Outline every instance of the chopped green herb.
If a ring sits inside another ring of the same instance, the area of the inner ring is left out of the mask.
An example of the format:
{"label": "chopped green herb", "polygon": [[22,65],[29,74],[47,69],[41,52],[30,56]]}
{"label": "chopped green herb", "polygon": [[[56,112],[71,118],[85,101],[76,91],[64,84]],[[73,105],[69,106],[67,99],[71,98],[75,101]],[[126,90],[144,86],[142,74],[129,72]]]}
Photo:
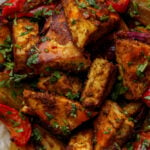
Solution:
{"label": "chopped green herb", "polygon": [[141,149],[144,150],[145,150],[150,146],[150,142],[148,140],[144,140],[142,144],[142,145]]}
{"label": "chopped green herb", "polygon": [[84,67],[84,63],[80,63],[77,68],[78,72],[79,71]]}
{"label": "chopped green herb", "polygon": [[31,32],[32,31],[27,31],[23,32],[19,35],[22,36],[27,35],[27,34]]}
{"label": "chopped green herb", "polygon": [[90,118],[92,116],[92,112],[88,111],[87,114],[88,117]]}
{"label": "chopped green herb", "polygon": [[134,118],[130,117],[129,116],[128,121],[134,121]]}
{"label": "chopped green herb", "polygon": [[12,123],[13,127],[17,127],[20,126],[20,123],[15,121],[11,119],[8,120]]}
{"label": "chopped green herb", "polygon": [[16,44],[15,43],[14,47],[21,49],[22,47],[20,45]]}
{"label": "chopped green herb", "polygon": [[10,81],[19,82],[24,79],[27,78],[28,75],[27,74],[23,74],[19,75],[21,74],[15,74],[11,73],[9,74],[10,78],[9,79]]}
{"label": "chopped green herb", "polygon": [[108,128],[107,131],[102,132],[105,134],[109,134],[111,130],[111,128]]}
{"label": "chopped green herb", "polygon": [[57,82],[61,77],[61,75],[59,71],[55,71],[50,78],[50,82],[53,83]]}
{"label": "chopped green herb", "polygon": [[122,80],[117,80],[119,81],[115,84],[114,89],[111,95],[112,100],[116,101],[119,97],[121,95],[122,95],[128,91],[128,87],[123,86]]}
{"label": "chopped green herb", "polygon": [[21,129],[17,129],[16,132],[20,133],[24,131],[23,128],[19,128]]}
{"label": "chopped green herb", "polygon": [[5,6],[12,6],[14,4],[12,3],[4,3]]}
{"label": "chopped green herb", "polygon": [[104,15],[100,17],[100,21],[103,22],[107,21],[109,18],[109,16]]}
{"label": "chopped green herb", "polygon": [[16,99],[17,95],[16,91],[12,90],[11,92],[11,96],[15,99]]}
{"label": "chopped green herb", "polygon": [[74,117],[75,119],[77,115],[77,109],[76,105],[72,103],[71,105],[71,109],[70,116]]}
{"label": "chopped green herb", "polygon": [[47,67],[46,66],[45,71],[49,72],[53,70],[51,67]]}
{"label": "chopped green herb", "polygon": [[97,5],[95,0],[86,0],[89,4],[91,6],[97,9],[100,7]]}
{"label": "chopped green herb", "polygon": [[41,133],[38,128],[34,128],[32,134],[32,138],[36,141],[41,141],[42,137]]}
{"label": "chopped green herb", "polygon": [[31,65],[39,63],[38,62],[38,58],[39,54],[37,53],[32,55],[27,59],[27,66],[31,67]]}
{"label": "chopped green herb", "polygon": [[147,61],[143,64],[139,64],[136,71],[136,75],[141,78],[144,77],[144,72],[148,65],[148,61]]}
{"label": "chopped green herb", "polygon": [[25,29],[28,31],[32,31],[33,30],[33,26],[25,26]]}
{"label": "chopped green herb", "polygon": [[149,100],[150,100],[150,96],[145,96],[144,99]]}
{"label": "chopped green herb", "polygon": [[57,129],[58,127],[59,129],[59,124],[57,122],[53,122],[52,125],[52,127]]}
{"label": "chopped green herb", "polygon": [[47,117],[47,118],[49,121],[55,117],[51,114],[47,112],[45,112],[45,114]]}
{"label": "chopped green herb", "polygon": [[150,30],[150,24],[146,26],[146,29]]}
{"label": "chopped green herb", "polygon": [[50,38],[45,36],[44,35],[41,39],[41,42],[45,42],[50,40]]}
{"label": "chopped green herb", "polygon": [[133,62],[128,62],[128,66],[129,66],[133,65]]}
{"label": "chopped green herb", "polygon": [[8,116],[9,115],[13,113],[11,111],[7,111]]}
{"label": "chopped green herb", "polygon": [[76,2],[79,8],[86,8],[87,6],[84,2],[80,2],[77,0],[76,1]]}
{"label": "chopped green herb", "polygon": [[61,130],[64,135],[66,135],[70,134],[70,131],[68,126],[61,126]]}
{"label": "chopped green herb", "polygon": [[70,99],[74,100],[79,98],[80,94],[79,93],[75,93],[75,94],[71,92],[73,91],[68,91],[65,96]]}
{"label": "chopped green herb", "polygon": [[26,119],[25,115],[21,112],[19,112],[19,116],[24,120]]}
{"label": "chopped green herb", "polygon": [[14,67],[14,62],[6,62],[3,64],[6,68],[6,70],[12,70]]}
{"label": "chopped green herb", "polygon": [[138,7],[139,9],[138,3],[134,1],[132,1],[133,9],[130,9],[129,14],[130,12],[130,16],[133,17],[139,14]]}
{"label": "chopped green herb", "polygon": [[75,25],[77,20],[76,19],[72,19],[71,24],[74,25]]}
{"label": "chopped green herb", "polygon": [[116,12],[114,8],[113,9],[112,5],[109,5],[108,8],[109,11],[112,12]]}

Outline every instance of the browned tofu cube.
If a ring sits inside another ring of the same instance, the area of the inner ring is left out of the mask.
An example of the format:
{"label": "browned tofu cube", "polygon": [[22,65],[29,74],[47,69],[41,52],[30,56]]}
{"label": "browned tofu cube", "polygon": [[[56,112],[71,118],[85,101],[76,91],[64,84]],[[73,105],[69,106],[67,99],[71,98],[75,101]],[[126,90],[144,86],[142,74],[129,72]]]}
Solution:
{"label": "browned tofu cube", "polygon": [[71,100],[72,98],[74,99],[79,98],[80,93],[82,89],[82,84],[81,80],[77,77],[72,76],[64,74],[64,73],[58,71],[54,71],[50,76],[46,77],[40,77],[39,79],[39,83],[38,81],[37,87],[40,89],[54,93],[61,95],[68,96]]}
{"label": "browned tofu cube", "polygon": [[78,132],[78,133],[75,134],[71,137],[67,147],[67,150],[93,150],[93,133],[92,129],[83,129],[83,130]]}
{"label": "browned tofu cube", "polygon": [[17,72],[28,72],[29,69],[26,64],[27,62],[28,55],[34,53],[33,51],[34,51],[39,40],[38,31],[39,33],[38,24],[34,22],[32,22],[28,19],[23,18],[21,19],[17,19],[17,20],[16,24],[13,24],[13,32],[14,50],[14,56],[15,66],[14,70]]}
{"label": "browned tofu cube", "polygon": [[47,93],[40,93],[32,91],[26,90],[24,92],[24,98],[25,96],[27,106],[29,106],[36,115],[49,127],[50,127],[54,134],[68,135],[74,129],[84,122],[90,119],[90,117],[94,116],[97,113],[89,113],[89,111],[85,110],[82,105],[77,102],[72,101],[62,96],[57,96],[51,95]]}
{"label": "browned tofu cube", "polygon": [[115,136],[116,136],[117,132],[120,128],[125,119],[125,115],[120,111],[122,111],[120,107],[117,104],[117,103],[110,101],[106,101],[106,103],[105,103],[100,111],[99,115],[96,119],[94,123],[95,133],[95,135],[97,143],[95,145],[95,150],[103,150],[108,148],[113,144]]}
{"label": "browned tofu cube", "polygon": [[92,2],[84,0],[62,0],[63,5],[69,28],[71,32],[73,39],[73,40],[79,48],[83,49],[87,44],[92,42],[95,41],[100,38],[105,34],[111,31],[119,20],[119,16],[115,13],[111,13],[107,8],[104,1],[102,2],[97,1],[97,3]]}
{"label": "browned tofu cube", "polygon": [[134,127],[134,123],[133,121],[128,119],[128,117],[124,114],[123,110],[117,103],[110,101],[106,101],[100,112],[99,116],[96,119],[94,123],[95,132],[95,136],[97,140],[97,142],[95,146],[95,150],[113,149],[116,150],[118,146],[120,147],[127,141],[130,136],[132,132]]}
{"label": "browned tofu cube", "polygon": [[123,80],[123,83],[124,87],[128,88],[127,92],[125,94],[126,99],[133,100],[139,100],[144,92],[150,84],[150,66],[149,62],[150,54],[150,45],[145,44],[141,42],[134,40],[124,39],[120,39],[118,38],[116,42],[116,51],[117,61],[119,65],[119,70]]}
{"label": "browned tofu cube", "polygon": [[[49,29],[46,35],[45,36],[48,40],[39,44],[39,48],[38,46],[39,51],[28,58],[28,66],[34,69],[36,73],[46,72],[47,68],[54,68],[63,70],[68,71],[73,71],[78,72],[84,70],[86,70],[90,65],[90,61],[89,57],[84,56],[84,55],[74,44],[72,40],[72,37],[68,28],[66,20],[63,11],[59,11],[61,12],[58,14],[54,14],[49,18],[50,20],[50,24]],[[29,61],[36,56],[36,64],[35,61]]]}
{"label": "browned tofu cube", "polygon": [[81,100],[83,101],[82,104],[86,107],[92,108],[99,107],[100,105],[103,101],[109,94],[111,90],[115,80],[116,72],[116,66],[106,60],[101,58],[98,58],[93,61],[95,62],[93,62],[88,75],[88,78],[85,84],[85,87],[82,94]]}

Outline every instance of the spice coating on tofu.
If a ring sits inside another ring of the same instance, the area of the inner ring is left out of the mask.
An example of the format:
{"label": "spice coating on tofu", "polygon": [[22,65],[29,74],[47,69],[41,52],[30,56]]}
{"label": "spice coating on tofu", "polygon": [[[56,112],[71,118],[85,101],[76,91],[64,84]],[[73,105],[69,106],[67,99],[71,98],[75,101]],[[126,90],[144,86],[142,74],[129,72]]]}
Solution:
{"label": "spice coating on tofu", "polygon": [[127,92],[125,93],[125,97],[130,100],[139,100],[144,92],[150,84],[150,66],[149,62],[150,54],[150,46],[148,45],[135,40],[121,39],[117,39],[116,44],[116,51],[117,61],[119,65],[119,70],[123,80],[123,85],[128,88]]}
{"label": "spice coating on tofu", "polygon": [[82,93],[82,97],[81,98],[83,102],[81,103],[86,107],[92,108],[95,107],[99,107],[105,99],[109,94],[115,81],[116,71],[116,66],[106,60],[102,58],[98,58],[93,61],[95,62],[93,62],[89,72],[87,81],[86,81],[84,89]]}

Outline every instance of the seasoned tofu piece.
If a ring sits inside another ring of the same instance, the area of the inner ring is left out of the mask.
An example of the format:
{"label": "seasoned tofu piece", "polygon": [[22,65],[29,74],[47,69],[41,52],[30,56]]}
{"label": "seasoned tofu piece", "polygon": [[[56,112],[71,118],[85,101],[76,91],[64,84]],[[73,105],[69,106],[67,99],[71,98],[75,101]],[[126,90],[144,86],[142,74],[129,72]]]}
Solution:
{"label": "seasoned tofu piece", "polygon": [[67,150],[93,150],[93,133],[92,129],[83,129],[83,130],[78,132],[78,133],[75,134],[71,137],[67,147]]}
{"label": "seasoned tofu piece", "polygon": [[123,123],[126,117],[125,116],[122,112],[122,110],[117,104],[117,103],[110,101],[106,101],[106,102],[103,106],[98,116],[94,122],[95,136],[97,143],[95,145],[95,149],[93,150],[101,150],[108,149],[113,144],[114,140],[115,137],[118,130],[119,130]]}
{"label": "seasoned tofu piece", "polygon": [[150,55],[150,45],[145,44],[141,42],[135,40],[123,39],[118,38],[116,41],[116,53],[117,61],[119,65],[119,69],[123,82],[124,87],[128,88],[127,92],[125,94],[125,98],[131,100],[139,100],[144,92],[148,87],[150,84],[150,65],[149,61]]}
{"label": "seasoned tofu piece", "polygon": [[[46,35],[44,37],[48,39],[46,41],[41,43],[38,48],[39,50],[40,51],[35,54],[30,56],[29,59],[29,60],[35,56],[36,57],[37,55],[37,62],[34,68],[36,73],[46,72],[47,68],[49,67],[57,69],[59,69],[67,71],[73,71],[78,72],[84,70],[86,70],[90,65],[90,60],[88,56],[84,56],[84,55],[74,44],[72,40],[72,38],[68,28],[66,20],[63,11],[59,11],[61,12],[58,14],[54,14],[49,18],[50,20],[50,27]],[[31,66],[29,67],[33,67],[34,62],[31,62],[30,64]]]}
{"label": "seasoned tofu piece", "polygon": [[[8,51],[8,44],[10,44],[9,41],[10,43],[11,35],[10,37],[11,33],[10,35],[10,30],[7,24],[0,24],[0,63],[4,63],[6,59],[7,55],[8,52],[11,52],[11,48],[10,51]],[[4,52],[4,49],[7,48],[7,52]]]}
{"label": "seasoned tofu piece", "polygon": [[54,93],[61,95],[66,95],[66,96],[70,94],[70,98],[72,94],[73,97],[72,98],[78,97],[79,99],[79,95],[81,92],[82,88],[82,84],[81,80],[77,77],[70,76],[58,71],[54,71],[50,76],[46,77],[40,77],[39,79],[39,83],[38,81],[37,87],[40,89]]}
{"label": "seasoned tofu piece", "polygon": [[106,102],[102,108],[98,117],[95,121],[94,123],[95,133],[97,141],[97,143],[95,146],[95,150],[102,150],[106,149],[112,150],[116,150],[118,146],[121,147],[128,139],[133,131],[134,127],[134,123],[133,120],[129,120],[128,116],[126,116],[121,107],[117,105],[117,103],[110,101],[106,101]]}
{"label": "seasoned tofu piece", "polygon": [[75,42],[78,47],[82,49],[86,45],[91,42],[95,41],[100,38],[105,34],[111,31],[119,20],[119,16],[115,13],[112,13],[108,10],[106,4],[105,6],[105,2],[100,3],[100,2],[96,4],[96,2],[95,1],[89,2],[91,1],[81,0],[62,0],[63,5],[69,28],[73,37],[73,41]]}
{"label": "seasoned tofu piece", "polygon": [[27,62],[28,55],[34,53],[34,52],[36,48],[36,44],[37,44],[39,40],[38,31],[39,33],[39,28],[37,23],[33,22],[32,23],[29,19],[21,18],[22,19],[17,19],[17,20],[16,24],[13,24],[13,33],[14,49],[13,48],[14,56],[15,66],[14,70],[17,72],[28,72],[29,69],[26,64]]}
{"label": "seasoned tofu piece", "polygon": [[115,80],[116,72],[116,66],[106,60],[102,58],[98,58],[93,61],[95,62],[93,62],[88,75],[88,78],[85,84],[85,87],[82,94],[81,100],[83,101],[82,104],[86,107],[92,108],[99,107],[103,101],[109,94],[111,90]]}
{"label": "seasoned tofu piece", "polygon": [[77,102],[72,101],[62,96],[57,96],[51,95],[47,93],[40,93],[32,91],[26,90],[24,92],[24,98],[25,96],[27,106],[29,106],[38,117],[49,127],[50,127],[54,134],[68,135],[74,129],[84,122],[88,120],[95,115],[96,115],[96,113],[92,113],[91,115],[88,114],[92,112],[90,112],[84,109],[82,105]]}

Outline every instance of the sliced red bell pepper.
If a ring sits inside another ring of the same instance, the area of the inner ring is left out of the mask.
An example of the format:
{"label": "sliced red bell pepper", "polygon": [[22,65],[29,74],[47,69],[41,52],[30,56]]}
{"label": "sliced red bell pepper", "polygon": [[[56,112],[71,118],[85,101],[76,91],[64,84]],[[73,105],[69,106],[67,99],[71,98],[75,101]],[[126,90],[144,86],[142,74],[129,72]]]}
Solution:
{"label": "sliced red bell pepper", "polygon": [[10,18],[14,18],[17,17],[15,18],[28,17],[33,17],[35,15],[33,14],[29,12],[30,13],[18,13],[10,15]]}
{"label": "sliced red bell pepper", "polygon": [[16,110],[15,109],[5,105],[1,104],[0,105],[0,119],[6,126],[11,135],[12,139],[16,144],[16,145],[21,146],[22,146],[26,145],[29,139],[30,139],[31,133],[31,125],[27,117],[24,116]]}
{"label": "sliced red bell pepper", "polygon": [[5,17],[13,14],[21,11],[26,1],[27,0],[10,0],[6,1],[3,5],[2,14],[2,16],[6,16]]}
{"label": "sliced red bell pepper", "polygon": [[130,0],[106,0],[107,5],[111,5],[116,11],[120,13],[124,13],[126,11],[129,4]]}
{"label": "sliced red bell pepper", "polygon": [[150,107],[150,86],[147,91],[143,94],[142,99],[145,104],[149,107]]}

